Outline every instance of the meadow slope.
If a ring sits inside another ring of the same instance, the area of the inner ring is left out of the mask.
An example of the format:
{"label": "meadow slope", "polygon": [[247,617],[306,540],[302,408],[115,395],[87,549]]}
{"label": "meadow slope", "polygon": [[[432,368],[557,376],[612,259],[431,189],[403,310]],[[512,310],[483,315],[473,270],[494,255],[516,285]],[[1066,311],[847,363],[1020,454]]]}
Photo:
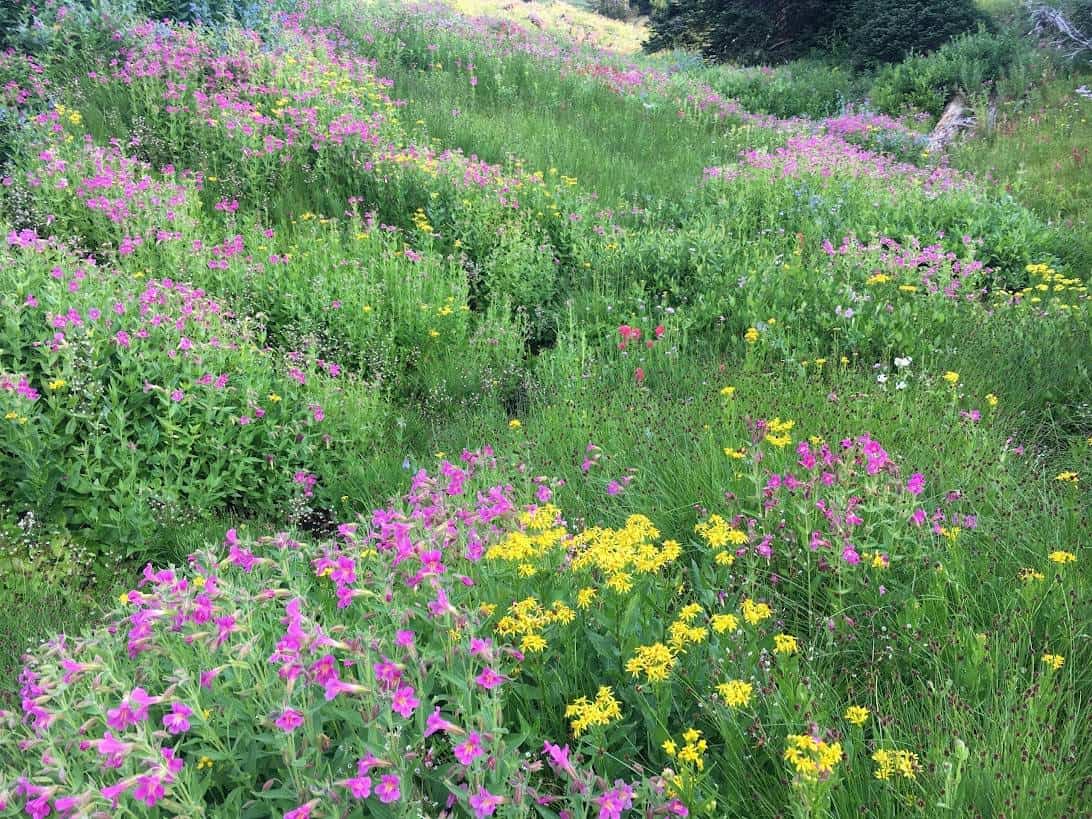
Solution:
{"label": "meadow slope", "polygon": [[640,55],[640,29],[561,3],[268,1],[236,21],[200,27],[146,19],[121,2],[86,8],[50,0],[22,48],[0,53],[0,751],[0,816],[421,817],[1072,817],[1092,815],[1092,672],[1089,477],[1092,473],[1092,319],[1086,136],[1092,102],[1071,92],[1087,75],[1053,67],[1032,96],[1005,105],[996,131],[939,155],[927,147],[928,115],[870,113],[859,76],[810,60],[770,69],[706,65],[690,54]]}

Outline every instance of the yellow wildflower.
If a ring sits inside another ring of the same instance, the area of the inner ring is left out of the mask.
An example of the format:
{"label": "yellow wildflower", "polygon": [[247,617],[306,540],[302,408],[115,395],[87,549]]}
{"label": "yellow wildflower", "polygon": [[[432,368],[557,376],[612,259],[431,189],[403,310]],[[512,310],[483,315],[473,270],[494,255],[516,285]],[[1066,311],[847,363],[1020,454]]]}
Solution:
{"label": "yellow wildflower", "polygon": [[596,698],[593,702],[582,696],[566,707],[565,718],[571,718],[571,725],[575,735],[579,737],[591,726],[605,726],[621,718],[621,712],[620,705],[614,696],[612,688],[608,686],[603,686],[598,689]]}
{"label": "yellow wildflower", "polygon": [[791,655],[797,652],[799,647],[797,639],[793,636],[784,634],[777,634],[774,638],[774,649],[775,653]]}
{"label": "yellow wildflower", "polygon": [[734,708],[739,708],[747,706],[750,702],[753,692],[753,684],[740,680],[731,680],[717,685],[717,690],[720,695],[728,706]]}
{"label": "yellow wildflower", "polygon": [[673,653],[665,644],[657,642],[651,645],[637,647],[635,655],[626,663],[626,671],[636,677],[644,675],[647,681],[653,682],[666,680],[676,664],[676,659]]}
{"label": "yellow wildflower", "polygon": [[814,783],[828,778],[842,758],[842,749],[840,743],[830,743],[808,735],[788,735],[787,740],[788,745],[783,758],[790,763],[799,777],[805,782]]}
{"label": "yellow wildflower", "polygon": [[756,625],[771,617],[773,613],[768,604],[764,603],[756,603],[752,600],[748,598],[743,601],[742,606],[742,610],[743,616],[746,622],[752,625]]}
{"label": "yellow wildflower", "polygon": [[715,614],[711,620],[711,626],[716,633],[721,634],[727,631],[734,631],[738,629],[739,625],[738,618],[733,614]]}
{"label": "yellow wildflower", "polygon": [[1049,666],[1052,670],[1057,671],[1064,665],[1064,656],[1057,654],[1044,653],[1041,658],[1043,663]]}
{"label": "yellow wildflower", "polygon": [[522,638],[520,646],[522,651],[528,653],[539,653],[545,650],[547,643],[545,639],[540,634],[528,634]]}
{"label": "yellow wildflower", "polygon": [[862,725],[867,721],[870,712],[867,708],[854,705],[847,708],[844,714],[844,718],[851,723],[858,726]]}
{"label": "yellow wildflower", "polygon": [[906,751],[879,749],[871,757],[877,765],[875,777],[881,780],[888,780],[894,775],[913,780],[916,776],[916,770],[918,766],[918,758],[916,754]]}

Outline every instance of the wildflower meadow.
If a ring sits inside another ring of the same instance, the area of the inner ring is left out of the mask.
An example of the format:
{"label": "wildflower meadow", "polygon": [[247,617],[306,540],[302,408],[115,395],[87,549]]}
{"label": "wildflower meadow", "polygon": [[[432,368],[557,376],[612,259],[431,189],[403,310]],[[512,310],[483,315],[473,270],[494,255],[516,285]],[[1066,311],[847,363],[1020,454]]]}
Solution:
{"label": "wildflower meadow", "polygon": [[593,3],[412,0],[19,1],[0,58],[0,817],[382,818],[963,817],[1014,819],[1092,817],[1092,338],[1089,156],[1092,72],[1032,38],[985,98],[964,91],[986,127],[939,148],[930,138],[950,75],[999,37],[1024,38],[1017,4],[985,3],[979,35],[871,74],[814,56],[775,66],[715,65],[685,49],[644,55],[642,20],[600,18]]}

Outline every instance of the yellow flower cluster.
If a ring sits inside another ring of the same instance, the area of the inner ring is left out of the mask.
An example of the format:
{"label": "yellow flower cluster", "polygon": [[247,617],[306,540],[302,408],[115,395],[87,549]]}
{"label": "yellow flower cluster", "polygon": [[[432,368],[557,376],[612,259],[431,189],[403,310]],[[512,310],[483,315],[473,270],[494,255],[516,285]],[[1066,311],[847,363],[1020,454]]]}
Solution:
{"label": "yellow flower cluster", "polygon": [[787,747],[784,753],[784,759],[792,765],[796,773],[804,782],[813,783],[829,778],[842,757],[842,748],[839,742],[830,743],[808,735],[788,735],[787,740]]}
{"label": "yellow flower cluster", "polygon": [[729,707],[736,708],[746,707],[750,702],[753,692],[753,684],[740,680],[731,680],[716,686],[717,691]]}
{"label": "yellow flower cluster", "polygon": [[1079,483],[1079,473],[1073,471],[1067,470],[1060,472],[1056,477],[1057,481],[1069,483]]}
{"label": "yellow flower cluster", "polygon": [[755,603],[752,599],[744,599],[741,607],[744,619],[749,625],[757,625],[772,616],[773,612],[769,605],[765,603]]}
{"label": "yellow flower cluster", "polygon": [[858,726],[863,725],[867,720],[870,713],[868,709],[864,707],[855,705],[847,708],[844,714],[844,718],[851,723]]}
{"label": "yellow flower cluster", "polygon": [[793,427],[795,422],[791,420],[782,421],[779,417],[775,417],[767,422],[767,431],[764,440],[774,446],[780,448],[784,448],[788,446],[792,443],[792,438],[789,433]]}
{"label": "yellow flower cluster", "polygon": [[1024,567],[1019,572],[1017,576],[1023,582],[1027,583],[1035,581],[1041,581],[1045,579],[1045,575],[1044,574],[1029,567]]}
{"label": "yellow flower cluster", "polygon": [[784,634],[778,634],[774,636],[774,649],[775,653],[789,655],[797,653],[799,648],[797,639],[793,636]]}
{"label": "yellow flower cluster", "polygon": [[520,518],[521,529],[514,530],[487,550],[485,556],[487,560],[502,560],[522,564],[536,562],[554,550],[562,546],[568,536],[565,526],[556,525],[562,513],[554,504],[547,504],[540,507],[532,513],[524,512]]}
{"label": "yellow flower cluster", "polygon": [[614,696],[612,688],[608,686],[600,686],[594,701],[589,701],[587,697],[582,696],[567,706],[565,716],[570,719],[570,723],[575,735],[579,737],[591,726],[605,726],[621,718],[620,704]]}
{"label": "yellow flower cluster", "polygon": [[658,642],[651,645],[639,646],[636,650],[635,654],[626,664],[626,671],[636,677],[644,674],[646,681],[655,682],[666,680],[676,664],[675,653],[665,644]]}
{"label": "yellow flower cluster", "polygon": [[669,738],[661,746],[667,755],[677,759],[683,763],[694,767],[699,771],[704,770],[704,756],[708,746],[707,741],[702,738],[702,731],[691,728],[682,734],[683,747],[679,748],[677,744]]}
{"label": "yellow flower cluster", "polygon": [[720,548],[730,544],[739,546],[746,543],[748,539],[745,533],[732,527],[719,514],[713,514],[705,521],[699,523],[693,528],[711,548]]}
{"label": "yellow flower cluster", "polygon": [[[700,522],[695,526],[695,531],[711,548],[720,549],[715,556],[715,560],[718,565],[731,566],[736,558],[732,551],[722,548],[729,545],[739,546],[746,543],[748,539],[746,534],[740,530],[733,527],[719,515],[713,514],[706,521]],[[726,453],[732,452],[731,458],[735,456],[735,451],[725,448]],[[738,457],[743,457],[743,453],[738,453]]]}
{"label": "yellow flower cluster", "polygon": [[622,529],[594,527],[574,535],[571,541],[575,553],[571,565],[573,571],[596,569],[605,575],[607,586],[622,594],[632,589],[633,574],[653,574],[678,559],[682,552],[681,546],[674,540],[666,540],[659,548],[652,542],[660,533],[645,515],[631,515]]}
{"label": "yellow flower cluster", "polygon": [[1047,653],[1042,655],[1042,662],[1055,671],[1060,670],[1064,663],[1064,656],[1056,654]]}
{"label": "yellow flower cluster", "polygon": [[1076,555],[1071,552],[1063,550],[1055,550],[1048,555],[1048,558],[1053,562],[1062,565],[1075,562],[1076,560]]}
{"label": "yellow flower cluster", "polygon": [[[1025,269],[1037,282],[1017,292],[1018,297],[1025,298],[1032,304],[1040,304],[1044,298],[1048,298],[1048,304],[1064,311],[1079,307],[1081,303],[1087,303],[1089,296],[1087,285],[1078,278],[1063,276],[1047,264],[1028,264]],[[1008,294],[1000,293],[998,298],[1008,298]]]}
{"label": "yellow flower cluster", "polygon": [[698,644],[704,642],[708,635],[708,629],[702,626],[693,626],[681,619],[677,619],[668,626],[668,645],[674,654],[685,653],[686,647],[691,644]]}
{"label": "yellow flower cluster", "polygon": [[908,751],[878,749],[871,757],[877,766],[875,773],[876,778],[882,780],[888,780],[893,776],[901,776],[907,779],[915,779],[918,765],[918,758],[916,754]]}
{"label": "yellow flower cluster", "polygon": [[712,616],[711,621],[711,625],[713,629],[717,634],[721,634],[727,631],[734,631],[738,629],[739,625],[738,618],[733,614],[717,614]]}
{"label": "yellow flower cluster", "polygon": [[497,623],[494,628],[499,635],[507,637],[518,635],[522,637],[520,647],[525,653],[540,653],[546,649],[547,643],[541,632],[553,623],[568,624],[575,619],[575,612],[561,600],[554,601],[549,608],[544,608],[534,596],[516,602],[510,605],[507,612]]}
{"label": "yellow flower cluster", "polygon": [[416,228],[423,233],[428,234],[433,234],[433,228],[428,219],[428,218],[423,209],[418,208],[412,216],[412,220]]}
{"label": "yellow flower cluster", "polygon": [[882,273],[875,273],[866,280],[866,285],[871,286],[886,283],[890,281],[890,276]]}

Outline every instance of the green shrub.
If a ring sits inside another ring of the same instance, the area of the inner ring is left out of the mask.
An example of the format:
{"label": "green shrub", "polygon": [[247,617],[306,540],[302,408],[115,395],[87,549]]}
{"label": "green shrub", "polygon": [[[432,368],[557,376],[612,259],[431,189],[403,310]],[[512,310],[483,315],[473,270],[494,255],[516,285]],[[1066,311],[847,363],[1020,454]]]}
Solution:
{"label": "green shrub", "polygon": [[972,100],[993,96],[1012,98],[1024,95],[1044,66],[1043,57],[1021,38],[1011,34],[997,34],[982,31],[957,38],[929,55],[913,55],[900,63],[885,67],[876,78],[871,91],[872,105],[881,111],[894,114],[910,110],[920,110],[938,116],[953,95],[959,91]]}
{"label": "green shrub", "polygon": [[636,11],[627,0],[593,0],[592,6],[596,12],[611,19],[620,20],[626,20],[635,16]]}
{"label": "green shrub", "polygon": [[669,0],[662,8],[654,9],[650,22],[652,33],[646,46],[650,52],[679,47],[693,47],[714,60],[748,63],[783,62],[805,54],[842,27],[849,0],[757,0]]}
{"label": "green shrub", "polygon": [[290,500],[314,496],[310,454],[328,432],[315,388],[329,375],[315,359],[301,355],[282,363],[263,344],[259,325],[236,315],[198,288],[170,279],[128,275],[54,246],[27,231],[9,236],[9,245],[0,251],[0,300],[5,318],[0,328],[0,484],[13,516],[21,519],[29,512],[46,527],[82,531],[94,541],[126,545],[134,555],[153,550],[156,525],[180,525],[230,507],[252,513],[280,516]]}
{"label": "green shrub", "polygon": [[912,52],[930,52],[957,36],[973,30],[982,18],[973,0],[908,0],[894,4],[883,0],[855,0],[850,18],[852,35],[850,50],[851,58],[857,66],[871,66],[900,61]]}

